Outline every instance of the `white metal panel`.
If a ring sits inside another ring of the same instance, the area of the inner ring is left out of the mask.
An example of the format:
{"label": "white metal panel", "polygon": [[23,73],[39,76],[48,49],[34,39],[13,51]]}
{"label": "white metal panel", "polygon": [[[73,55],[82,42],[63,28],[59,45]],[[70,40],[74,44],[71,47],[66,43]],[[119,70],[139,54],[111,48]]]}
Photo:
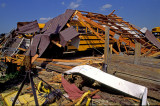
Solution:
{"label": "white metal panel", "polygon": [[143,27],[140,31],[143,33],[146,33],[147,29],[145,26],[144,29]]}
{"label": "white metal panel", "polygon": [[140,99],[144,99],[142,101],[143,104],[141,105],[146,105],[147,99],[147,88],[143,86],[127,81],[117,77],[104,72],[98,69],[88,65],[80,65],[82,66],[78,66],[73,68],[72,69],[65,72],[66,74],[79,73],[84,75],[95,80],[104,84],[118,90],[122,92],[130,95]]}

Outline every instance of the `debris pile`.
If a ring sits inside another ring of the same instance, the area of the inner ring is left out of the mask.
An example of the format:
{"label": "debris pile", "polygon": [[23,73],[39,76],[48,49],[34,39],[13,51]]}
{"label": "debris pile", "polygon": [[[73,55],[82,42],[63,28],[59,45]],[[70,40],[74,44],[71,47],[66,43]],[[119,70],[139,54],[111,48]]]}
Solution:
{"label": "debris pile", "polygon": [[[152,33],[146,28],[141,29],[125,21],[114,13],[114,11],[108,15],[106,15],[90,12],[75,10],[66,10],[64,13],[50,20],[46,24],[41,24],[36,21],[28,22],[17,22],[17,28],[12,30],[9,34],[2,34],[0,37],[0,64],[1,78],[3,82],[0,79],[0,85],[4,87],[0,91],[2,97],[7,105],[49,105],[47,104],[56,105],[148,105],[146,104],[157,105],[160,103],[160,76],[160,60],[157,59],[160,53],[160,43]],[[15,75],[14,78],[7,78],[7,81],[3,80],[10,75]],[[15,85],[18,89],[12,89]],[[89,56],[84,56],[88,52]],[[91,56],[92,53],[95,56]]]}

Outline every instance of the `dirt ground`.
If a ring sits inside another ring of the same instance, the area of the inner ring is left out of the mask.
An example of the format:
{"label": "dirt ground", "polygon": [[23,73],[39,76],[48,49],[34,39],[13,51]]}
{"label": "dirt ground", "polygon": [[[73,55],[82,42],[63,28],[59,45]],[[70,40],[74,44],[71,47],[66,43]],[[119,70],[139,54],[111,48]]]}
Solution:
{"label": "dirt ground", "polygon": [[[151,105],[160,105],[160,59],[150,58],[141,58],[139,64],[133,64],[134,62],[134,57],[132,56],[124,56],[110,55],[107,72],[111,74],[126,80],[129,81],[145,86],[149,89],[148,94],[148,103]],[[91,104],[94,105],[139,105],[141,101],[137,99],[112,90],[111,88],[108,88],[101,84],[94,86],[92,84],[86,83],[88,84],[84,84],[79,88],[84,91],[100,89],[101,91],[96,94],[101,95],[101,99],[92,99]],[[63,88],[62,84],[61,83],[61,73],[56,72],[50,70],[49,72],[45,71],[40,71],[38,72],[38,76],[44,80],[55,88],[61,90],[62,93],[66,93]],[[69,56],[63,57],[66,59],[72,59],[86,60],[90,63],[85,63],[100,69],[102,69],[103,57],[102,59],[100,55],[97,56],[99,57],[95,57],[88,55],[83,56],[79,55],[80,56],[68,54],[72,56],[69,58]],[[8,92],[12,90],[18,90],[22,81],[24,77],[25,76],[20,76],[22,77],[18,77],[19,80],[16,78],[6,82],[0,82],[1,89],[0,91],[1,93],[6,92]],[[27,89],[31,90],[30,83],[23,88],[22,93],[25,93]],[[35,77],[34,81],[37,86],[40,80],[39,79]],[[0,99],[0,105],[5,105],[1,97]],[[82,103],[83,104],[86,102]]]}

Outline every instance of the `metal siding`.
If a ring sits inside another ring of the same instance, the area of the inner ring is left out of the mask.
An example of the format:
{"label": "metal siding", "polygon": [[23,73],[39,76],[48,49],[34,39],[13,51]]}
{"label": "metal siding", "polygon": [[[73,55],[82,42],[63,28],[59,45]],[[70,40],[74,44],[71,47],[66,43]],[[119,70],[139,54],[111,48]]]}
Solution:
{"label": "metal siding", "polygon": [[76,30],[76,28],[75,30],[73,26],[70,27],[60,32],[60,42],[62,46],[66,46],[65,45],[67,42],[68,41],[75,37],[79,35],[79,34]]}
{"label": "metal siding", "polygon": [[24,33],[22,34],[29,33],[33,33],[39,31],[39,28],[37,20],[34,21],[29,23],[25,25],[18,28],[18,33]]}
{"label": "metal siding", "polygon": [[45,26],[42,30],[42,32],[44,32],[45,34],[49,33],[47,34],[52,34],[50,33],[55,34],[59,33],[66,24],[72,15],[75,11],[73,10],[66,10],[66,12],[65,13],[58,16],[54,18],[47,22]]}
{"label": "metal siding", "polygon": [[30,47],[29,52],[27,52],[27,56],[28,55],[34,56],[38,51],[39,53],[39,58],[41,56],[48,46],[50,42],[49,36],[44,34],[38,34],[40,35],[36,35],[33,39],[33,42],[31,46]]}
{"label": "metal siding", "polygon": [[160,49],[160,43],[154,35],[153,35],[148,29],[145,34],[146,38],[152,43]]}
{"label": "metal siding", "polygon": [[[66,24],[74,12],[74,10],[66,10],[66,12],[64,14],[60,15],[59,16],[52,19],[48,21],[42,31],[43,32],[45,33],[41,34],[35,36],[32,44],[30,48],[31,54],[31,56],[34,56],[37,52],[37,48],[39,48],[39,57],[41,56],[48,46],[50,41],[49,37],[51,34],[55,34],[59,33]],[[61,41],[64,43],[65,43],[65,41]]]}

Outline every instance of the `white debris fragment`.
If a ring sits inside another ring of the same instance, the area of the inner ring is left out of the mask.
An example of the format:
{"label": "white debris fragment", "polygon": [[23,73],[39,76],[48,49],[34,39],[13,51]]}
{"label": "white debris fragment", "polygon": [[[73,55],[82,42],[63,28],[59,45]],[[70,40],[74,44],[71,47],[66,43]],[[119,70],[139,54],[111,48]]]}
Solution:
{"label": "white debris fragment", "polygon": [[142,99],[142,105],[146,105],[147,103],[147,88],[143,86],[127,81],[117,77],[104,72],[99,69],[96,68],[88,65],[80,65],[82,66],[77,66],[73,68],[72,69],[65,72],[66,74],[79,73],[84,75],[88,77],[104,84],[111,87],[124,93],[128,94],[137,98]]}

